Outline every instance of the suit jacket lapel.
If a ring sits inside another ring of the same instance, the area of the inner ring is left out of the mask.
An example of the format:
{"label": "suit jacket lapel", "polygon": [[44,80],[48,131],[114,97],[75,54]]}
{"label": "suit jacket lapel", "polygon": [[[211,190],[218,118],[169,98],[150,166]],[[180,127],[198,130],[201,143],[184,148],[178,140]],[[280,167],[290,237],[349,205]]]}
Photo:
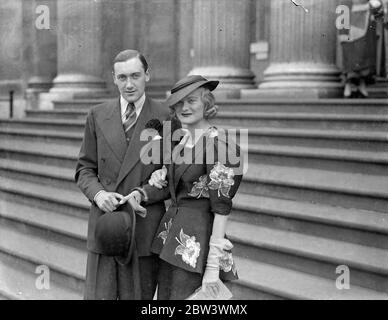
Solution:
{"label": "suit jacket lapel", "polygon": [[170,181],[169,185],[168,185],[170,192],[171,199],[176,203],[176,195],[175,178],[174,180],[175,172],[175,166],[173,163],[168,166],[168,181]]}
{"label": "suit jacket lapel", "polygon": [[140,155],[142,147],[148,142],[146,141],[140,141],[141,132],[145,129],[145,125],[151,118],[152,111],[151,110],[152,107],[149,98],[146,98],[141,112],[135,124],[134,132],[133,132],[131,140],[126,150],[124,158],[119,174],[117,181],[116,188],[132,169],[139,160],[140,162]]}
{"label": "suit jacket lapel", "polygon": [[122,125],[121,115],[120,100],[118,99],[111,103],[113,104],[104,117],[100,122],[99,120],[99,125],[105,138],[107,141],[109,146],[120,162],[122,162],[124,158],[125,152],[127,147],[125,134]]}

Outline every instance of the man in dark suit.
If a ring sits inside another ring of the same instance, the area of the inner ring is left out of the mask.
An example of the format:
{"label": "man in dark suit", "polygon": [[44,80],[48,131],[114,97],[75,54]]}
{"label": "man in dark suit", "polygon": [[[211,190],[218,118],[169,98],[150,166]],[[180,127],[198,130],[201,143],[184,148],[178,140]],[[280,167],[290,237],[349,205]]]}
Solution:
{"label": "man in dark suit", "polygon": [[131,263],[124,265],[118,263],[114,257],[104,255],[95,238],[95,229],[98,218],[105,213],[112,212],[117,209],[124,210],[128,203],[121,204],[124,198],[132,189],[145,183],[153,171],[161,167],[157,164],[144,165],[140,159],[140,151],[147,142],[140,140],[140,134],[149,120],[153,119],[166,120],[169,114],[168,110],[160,103],[150,98],[145,95],[145,87],[150,78],[147,62],[142,54],[134,50],[125,50],[117,55],[113,64],[113,79],[120,92],[120,97],[93,107],[88,113],[83,141],[78,159],[75,178],[78,186],[91,203],[88,230],[87,246],[88,252],[85,293],[85,299],[152,299],[155,293],[159,259],[150,252],[150,246],[162,216],[165,212],[164,202],[160,202],[146,207],[147,213],[145,218],[140,217],[136,218],[136,249]]}

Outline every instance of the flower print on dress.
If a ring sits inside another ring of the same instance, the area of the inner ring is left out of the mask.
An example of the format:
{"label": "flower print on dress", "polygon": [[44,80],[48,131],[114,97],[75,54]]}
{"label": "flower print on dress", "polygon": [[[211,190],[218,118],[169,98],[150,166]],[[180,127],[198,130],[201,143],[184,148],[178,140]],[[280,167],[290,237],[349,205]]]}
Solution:
{"label": "flower print on dress", "polygon": [[218,192],[218,196],[219,198],[221,194],[226,197],[229,198],[229,193],[230,189],[234,184],[234,173],[232,168],[229,168],[218,162],[217,161],[210,173],[209,176],[211,180],[208,185],[208,187],[212,190],[217,190]]}
{"label": "flower print on dress", "polygon": [[207,183],[207,175],[205,174],[200,177],[198,181],[193,183],[193,186],[190,192],[188,195],[193,197],[200,198],[200,197],[209,198],[209,195]]}
{"label": "flower print on dress", "polygon": [[200,243],[195,241],[196,240],[195,236],[189,237],[191,236],[185,234],[181,228],[180,235],[180,240],[176,237],[175,239],[180,243],[175,250],[175,255],[182,255],[182,260],[187,264],[194,268],[196,267],[197,260],[199,256],[200,250]]}
{"label": "flower print on dress", "polygon": [[163,246],[164,245],[167,239],[167,237],[169,233],[170,229],[172,225],[172,219],[170,219],[168,223],[164,222],[165,230],[159,233],[158,238],[161,238],[163,242]]}
{"label": "flower print on dress", "polygon": [[224,271],[224,272],[228,272],[232,271],[235,276],[237,272],[235,265],[232,255],[232,253],[227,251],[223,251],[223,255],[219,258],[220,265],[220,269]]}

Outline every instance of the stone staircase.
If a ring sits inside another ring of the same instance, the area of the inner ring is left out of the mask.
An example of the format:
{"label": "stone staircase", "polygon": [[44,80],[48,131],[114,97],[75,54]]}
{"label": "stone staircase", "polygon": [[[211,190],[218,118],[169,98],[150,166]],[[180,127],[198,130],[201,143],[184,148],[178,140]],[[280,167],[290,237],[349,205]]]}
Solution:
{"label": "stone staircase", "polygon": [[[228,227],[228,234],[233,243],[240,280],[229,285],[236,299],[388,299],[388,100],[306,100],[290,101],[277,99],[254,101],[229,100],[219,103],[221,108],[215,124],[227,128],[249,128],[249,168],[234,202],[234,208]],[[74,168],[82,137],[86,110],[99,101],[79,99],[74,101],[56,101],[54,110],[29,110],[24,120],[0,120],[0,299],[81,299],[86,261],[86,239],[88,202],[73,183]],[[37,278],[36,269],[40,264],[50,267],[50,290],[38,290],[34,284]],[[350,290],[336,289],[336,268],[340,265],[347,265],[350,271]]]}

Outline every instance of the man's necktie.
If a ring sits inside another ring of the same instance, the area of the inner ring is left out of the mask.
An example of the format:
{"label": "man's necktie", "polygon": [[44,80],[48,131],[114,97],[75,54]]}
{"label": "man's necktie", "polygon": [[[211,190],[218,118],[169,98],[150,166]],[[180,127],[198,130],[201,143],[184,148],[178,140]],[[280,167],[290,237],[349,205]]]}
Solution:
{"label": "man's necktie", "polygon": [[126,134],[136,121],[136,114],[135,107],[133,103],[128,103],[126,110],[124,114],[123,127]]}

